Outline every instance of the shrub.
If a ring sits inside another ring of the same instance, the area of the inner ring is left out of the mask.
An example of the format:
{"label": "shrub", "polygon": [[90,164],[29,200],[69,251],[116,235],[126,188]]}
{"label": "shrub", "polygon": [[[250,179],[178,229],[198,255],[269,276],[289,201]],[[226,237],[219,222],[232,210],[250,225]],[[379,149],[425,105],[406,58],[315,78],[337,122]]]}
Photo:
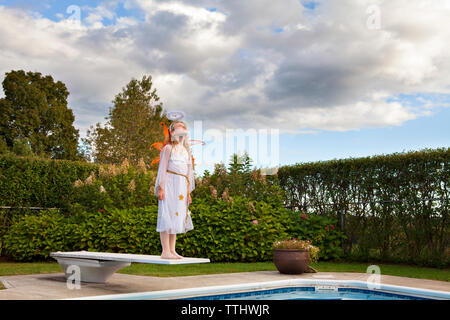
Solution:
{"label": "shrub", "polygon": [[33,215],[25,215],[17,222],[10,227],[3,240],[3,248],[7,254],[16,260],[21,261],[41,260],[49,257],[50,252],[55,251],[71,251],[77,248],[77,238],[79,234],[79,228],[73,221],[52,210],[43,210],[39,216]]}
{"label": "shrub", "polygon": [[74,191],[73,184],[76,180],[82,177],[88,176],[92,171],[98,174],[98,165],[79,161],[59,160],[44,159],[36,156],[26,157],[17,156],[10,153],[0,155],[0,206],[12,206],[56,208],[67,209],[71,202]]}
{"label": "shrub", "polygon": [[[212,175],[206,170],[203,177],[196,179],[196,188],[194,191],[194,196],[205,197],[224,198],[238,196],[242,196],[251,200],[262,201],[277,206],[282,206],[284,202],[284,191],[278,183],[277,175],[266,175],[259,169],[250,170],[247,166],[239,165],[238,160],[235,154],[227,169],[222,163],[216,165]],[[243,163],[252,161],[248,157],[244,156]]]}
{"label": "shrub", "polygon": [[320,250],[318,247],[312,245],[310,240],[299,240],[296,238],[292,238],[294,239],[284,239],[277,241],[274,242],[273,247],[276,249],[295,249],[303,251],[308,251],[309,253],[310,262],[317,262],[318,260],[318,254]]}
{"label": "shrub", "polygon": [[125,158],[121,166],[111,165],[100,165],[98,175],[93,171],[74,182],[74,189],[71,206],[68,210],[73,213],[81,208],[86,211],[110,207],[121,209],[147,206],[157,204],[157,199],[154,194],[155,172],[151,171],[147,171],[145,163],[141,162],[140,166],[135,167],[129,165]]}
{"label": "shrub", "polygon": [[345,231],[346,238],[343,244],[345,257],[366,261],[397,262],[418,264],[436,267],[448,267],[450,260],[449,250],[450,246],[449,209],[450,148],[426,149],[420,151],[377,156],[304,163],[281,167],[278,171],[278,180],[285,192],[285,203],[288,208],[337,218],[339,228]]}
{"label": "shrub", "polygon": [[[68,251],[79,250],[150,254],[160,254],[160,236],[156,231],[157,205],[152,205],[143,208],[123,209],[110,208],[89,212],[80,210],[76,215],[64,217],[55,212],[45,211],[38,216],[25,216],[14,224],[5,235],[3,244],[5,252],[16,260],[25,261],[48,258],[50,252],[60,250]],[[282,207],[275,208],[263,202],[255,202],[251,206],[248,200],[242,197],[237,197],[232,201],[193,198],[191,207],[194,230],[178,235],[177,246],[182,255],[207,257],[214,261],[266,261],[272,259],[272,245],[275,240],[287,236],[286,230],[289,217],[287,210]]]}
{"label": "shrub", "polygon": [[154,184],[155,171],[147,171],[147,166],[142,160],[138,166],[130,166],[125,159],[122,165],[101,165],[79,161],[59,160],[53,160],[36,157],[19,157],[10,153],[0,156],[0,205],[8,206],[60,208],[62,213],[69,213],[74,210],[73,205],[89,210],[113,206],[120,208],[142,207],[158,203],[151,189]]}
{"label": "shrub", "polygon": [[194,199],[190,207],[192,215],[195,231],[182,237],[180,243],[184,253],[190,256],[205,256],[214,261],[236,261],[247,262],[271,260],[273,256],[272,245],[276,239],[287,236],[286,230],[289,219],[288,211],[282,206],[275,207],[262,201],[251,201],[238,195],[230,200],[206,198]]}
{"label": "shrub", "polygon": [[299,212],[290,211],[291,215],[291,222],[288,229],[289,235],[294,238],[306,240],[309,240],[320,249],[319,257],[324,260],[338,260],[343,256],[342,245],[342,241],[345,237],[344,233],[342,232],[336,227],[337,219],[333,217],[322,216],[313,214],[307,214]]}

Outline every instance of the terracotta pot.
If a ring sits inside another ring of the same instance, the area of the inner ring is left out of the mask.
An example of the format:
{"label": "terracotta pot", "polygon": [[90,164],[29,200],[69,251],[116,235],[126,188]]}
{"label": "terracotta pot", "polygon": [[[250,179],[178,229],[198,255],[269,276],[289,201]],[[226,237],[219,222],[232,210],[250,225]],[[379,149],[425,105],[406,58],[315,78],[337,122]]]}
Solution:
{"label": "terracotta pot", "polygon": [[307,271],[309,267],[309,252],[296,249],[278,249],[274,248],[273,255],[274,263],[276,267],[280,273],[289,274],[299,274],[303,273]]}

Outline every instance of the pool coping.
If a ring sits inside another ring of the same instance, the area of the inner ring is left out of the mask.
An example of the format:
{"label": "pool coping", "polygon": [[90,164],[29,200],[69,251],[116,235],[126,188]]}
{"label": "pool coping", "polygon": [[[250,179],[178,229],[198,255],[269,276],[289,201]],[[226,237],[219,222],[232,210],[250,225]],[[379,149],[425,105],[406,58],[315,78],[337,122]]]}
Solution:
{"label": "pool coping", "polygon": [[378,283],[356,280],[335,280],[313,279],[288,279],[286,280],[281,280],[240,284],[201,287],[142,292],[93,296],[63,299],[66,300],[120,300],[124,299],[133,300],[140,300],[144,295],[146,299],[165,299],[167,300],[179,298],[185,298],[199,296],[221,294],[248,290],[265,289],[273,289],[277,287],[296,286],[331,286],[352,287],[373,290],[389,291],[394,293],[405,294],[442,299],[450,299],[450,292],[426,289]]}

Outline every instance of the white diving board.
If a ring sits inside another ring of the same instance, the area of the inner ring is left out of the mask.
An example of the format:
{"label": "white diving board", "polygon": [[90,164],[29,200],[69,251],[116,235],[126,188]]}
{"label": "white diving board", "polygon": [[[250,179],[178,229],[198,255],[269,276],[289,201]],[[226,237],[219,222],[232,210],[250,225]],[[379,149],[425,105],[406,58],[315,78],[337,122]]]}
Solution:
{"label": "white diving board", "polygon": [[60,251],[50,253],[50,256],[57,260],[60,265],[63,269],[67,278],[79,270],[80,281],[85,282],[105,283],[114,273],[120,269],[128,266],[132,263],[142,263],[159,264],[174,265],[200,263],[209,263],[211,259],[205,258],[200,258],[184,257],[181,259],[163,259],[158,255],[145,255],[135,254],[113,253],[85,251],[61,252]]}

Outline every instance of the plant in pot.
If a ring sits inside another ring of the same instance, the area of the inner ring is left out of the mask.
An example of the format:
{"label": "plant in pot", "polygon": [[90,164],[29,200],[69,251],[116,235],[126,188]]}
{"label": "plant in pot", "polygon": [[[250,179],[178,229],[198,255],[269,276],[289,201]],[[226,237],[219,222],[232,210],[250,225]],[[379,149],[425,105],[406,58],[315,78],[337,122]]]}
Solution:
{"label": "plant in pot", "polygon": [[292,239],[285,239],[273,242],[273,255],[274,263],[279,272],[286,274],[300,274],[306,272],[318,272],[308,265],[311,262],[318,262],[319,247],[313,246],[309,240],[299,240],[294,238]]}

